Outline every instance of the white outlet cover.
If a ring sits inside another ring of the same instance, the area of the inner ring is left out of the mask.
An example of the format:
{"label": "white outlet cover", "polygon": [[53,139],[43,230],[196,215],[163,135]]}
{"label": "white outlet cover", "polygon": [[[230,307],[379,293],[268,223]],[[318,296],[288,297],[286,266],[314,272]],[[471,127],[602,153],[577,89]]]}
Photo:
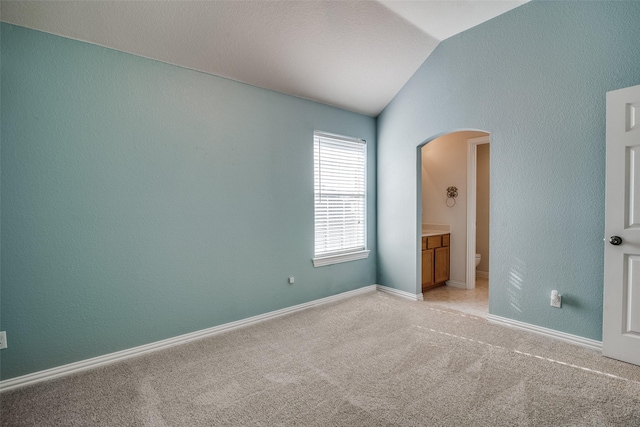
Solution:
{"label": "white outlet cover", "polygon": [[1,331],[0,334],[0,349],[4,349],[7,348],[7,342],[6,335],[6,331]]}

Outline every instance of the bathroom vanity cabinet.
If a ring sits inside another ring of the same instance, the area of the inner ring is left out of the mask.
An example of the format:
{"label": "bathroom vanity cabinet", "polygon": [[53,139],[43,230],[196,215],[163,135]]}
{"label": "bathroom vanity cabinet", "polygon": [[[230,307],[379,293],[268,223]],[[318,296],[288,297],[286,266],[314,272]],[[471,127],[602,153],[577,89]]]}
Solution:
{"label": "bathroom vanity cabinet", "polygon": [[422,236],[422,292],[427,290],[444,284],[449,279],[450,267],[450,234],[431,234]]}

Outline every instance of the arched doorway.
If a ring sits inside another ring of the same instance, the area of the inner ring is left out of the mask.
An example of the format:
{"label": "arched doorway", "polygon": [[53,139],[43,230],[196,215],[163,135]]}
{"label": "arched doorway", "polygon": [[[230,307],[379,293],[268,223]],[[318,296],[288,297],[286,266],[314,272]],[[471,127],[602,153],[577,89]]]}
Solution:
{"label": "arched doorway", "polygon": [[[485,148],[489,147],[489,133],[481,130],[457,130],[430,138],[418,147],[418,216],[417,233],[419,241],[419,291],[423,292],[423,299],[437,302],[455,309],[484,317],[488,313],[489,207],[489,152]],[[477,272],[479,287],[475,289]],[[479,262],[477,270],[476,258]]]}

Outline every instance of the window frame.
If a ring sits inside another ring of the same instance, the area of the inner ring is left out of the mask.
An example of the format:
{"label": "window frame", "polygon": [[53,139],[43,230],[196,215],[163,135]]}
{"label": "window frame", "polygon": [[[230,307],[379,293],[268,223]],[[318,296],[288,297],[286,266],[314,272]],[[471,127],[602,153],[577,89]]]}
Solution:
{"label": "window frame", "polygon": [[[312,260],[314,267],[318,267],[328,265],[368,258],[370,252],[367,248],[367,227],[368,223],[367,190],[368,148],[367,141],[361,138],[357,138],[320,131],[314,131],[313,136],[313,147],[314,199],[314,256]],[[316,143],[320,143],[320,139],[326,139],[344,143],[361,144],[363,147],[363,183],[364,187],[363,192],[363,207],[364,211],[363,218],[363,248],[340,250],[329,252],[316,253],[317,236],[316,213],[317,215],[316,205],[318,194],[316,191],[316,165],[319,161],[316,157]]]}

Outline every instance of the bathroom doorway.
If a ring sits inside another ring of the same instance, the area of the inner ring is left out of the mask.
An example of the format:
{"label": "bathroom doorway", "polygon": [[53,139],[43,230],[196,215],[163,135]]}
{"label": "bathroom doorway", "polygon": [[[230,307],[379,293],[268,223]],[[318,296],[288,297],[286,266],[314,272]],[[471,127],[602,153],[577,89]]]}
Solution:
{"label": "bathroom doorway", "polygon": [[[421,262],[423,299],[427,302],[485,318],[488,311],[488,267],[489,263],[488,236],[489,187],[488,183],[489,161],[489,133],[482,131],[456,131],[434,138],[418,148],[419,163],[418,204],[420,209],[418,229],[421,251],[419,258]],[[442,280],[442,275],[437,274],[438,256],[443,253],[448,253],[449,274],[446,280]],[[436,241],[441,234],[441,247],[432,244],[429,240],[434,234]],[[434,278],[431,282],[425,279],[425,273]],[[433,268],[425,267],[424,262],[433,263]],[[479,273],[476,277],[476,259]]]}
{"label": "bathroom doorway", "polygon": [[489,272],[490,199],[490,136],[484,136],[467,140],[468,151],[467,156],[467,260],[466,289],[474,289],[478,280],[484,286],[488,286]]}

